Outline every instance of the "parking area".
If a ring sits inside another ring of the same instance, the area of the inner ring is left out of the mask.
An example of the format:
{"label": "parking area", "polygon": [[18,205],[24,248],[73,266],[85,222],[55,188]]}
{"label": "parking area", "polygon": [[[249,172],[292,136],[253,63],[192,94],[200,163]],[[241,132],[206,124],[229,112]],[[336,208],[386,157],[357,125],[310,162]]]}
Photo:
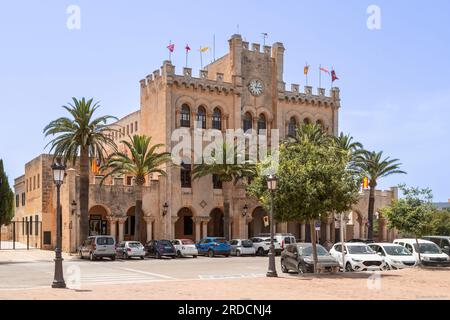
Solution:
{"label": "parking area", "polygon": [[294,273],[286,274],[281,273],[279,256],[276,260],[279,278],[265,278],[268,257],[230,257],[165,259],[123,260],[110,261],[106,259],[93,262],[66,255],[64,262],[65,279],[69,289],[51,289],[50,285],[53,279],[53,251],[30,250],[29,251],[0,251],[0,299],[246,299],[410,299],[450,299],[450,268],[409,269],[380,272],[359,272],[315,275],[311,274],[300,276]]}

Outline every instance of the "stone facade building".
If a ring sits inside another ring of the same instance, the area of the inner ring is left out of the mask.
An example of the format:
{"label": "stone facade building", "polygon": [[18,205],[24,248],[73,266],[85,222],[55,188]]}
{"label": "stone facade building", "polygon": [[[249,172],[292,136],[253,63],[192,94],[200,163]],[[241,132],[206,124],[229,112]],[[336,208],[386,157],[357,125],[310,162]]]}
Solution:
{"label": "stone facade building", "polygon": [[[129,135],[142,134],[152,137],[152,144],[161,143],[165,146],[163,151],[170,151],[174,144],[171,138],[173,130],[184,127],[192,131],[197,124],[206,129],[266,129],[270,140],[271,129],[278,129],[280,138],[284,138],[294,130],[296,125],[303,123],[318,123],[330,134],[338,134],[338,113],[341,105],[339,88],[333,88],[328,92],[321,87],[314,91],[312,87],[306,85],[302,91],[298,84],[292,84],[288,90],[283,78],[285,48],[279,41],[271,46],[250,45],[238,35],[233,35],[229,41],[229,53],[200,70],[199,76],[195,77],[190,68],[184,68],[179,75],[170,61],[164,61],[162,67],[140,81],[140,109],[114,124],[119,130],[111,136],[118,143]],[[197,240],[207,235],[223,236],[223,189],[215,177],[205,177],[198,180],[191,180],[191,166],[188,161],[180,166],[166,166],[167,176],[149,176],[143,191],[143,230],[148,240],[160,238],[190,238]],[[101,186],[101,178],[94,171],[91,176],[89,221],[91,234],[113,234],[118,240],[132,239],[134,231],[134,205],[135,201],[132,177],[116,177],[109,179]],[[26,201],[23,207],[18,205],[15,219],[22,219],[33,214],[41,220],[44,237],[43,248],[52,248],[55,242],[55,192],[50,172],[51,156],[42,155],[25,165],[25,175],[16,180],[16,194],[20,196],[25,191]],[[267,230],[263,224],[264,209],[253,199],[247,198],[243,187],[238,185],[233,190],[230,209],[230,238],[247,238]],[[63,236],[63,251],[75,251],[80,242],[78,228],[79,210],[77,202],[79,178],[76,167],[68,170],[66,180],[62,188]],[[361,193],[361,201],[349,215],[350,219],[347,229],[347,237],[363,237],[366,233],[368,191]],[[292,232],[301,240],[308,241],[310,237],[308,225],[297,223],[276,223],[277,232]],[[333,242],[337,239],[335,218],[331,218],[321,224],[320,239]],[[395,190],[377,192],[376,209],[384,206],[397,196]],[[384,220],[379,216],[380,231],[379,238],[386,241],[393,236],[386,231]],[[162,210],[165,203],[168,210]],[[38,187],[34,188],[36,178]]]}

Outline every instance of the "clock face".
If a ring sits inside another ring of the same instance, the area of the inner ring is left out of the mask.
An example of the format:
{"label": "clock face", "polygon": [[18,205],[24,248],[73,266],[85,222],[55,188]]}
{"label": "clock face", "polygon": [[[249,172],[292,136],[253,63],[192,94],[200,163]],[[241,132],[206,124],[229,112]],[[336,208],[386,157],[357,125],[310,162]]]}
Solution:
{"label": "clock face", "polygon": [[255,96],[260,96],[263,92],[264,89],[262,81],[257,79],[253,79],[255,80],[251,80],[248,86],[250,93]]}

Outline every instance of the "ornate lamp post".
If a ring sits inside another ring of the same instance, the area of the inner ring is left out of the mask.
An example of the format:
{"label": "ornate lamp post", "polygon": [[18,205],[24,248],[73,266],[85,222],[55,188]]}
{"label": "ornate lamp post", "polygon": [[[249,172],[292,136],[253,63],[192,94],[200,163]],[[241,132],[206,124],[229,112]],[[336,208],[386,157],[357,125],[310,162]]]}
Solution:
{"label": "ornate lamp post", "polygon": [[275,262],[275,258],[274,237],[274,233],[273,210],[273,196],[275,191],[277,187],[277,178],[273,175],[269,175],[267,178],[267,186],[270,193],[270,233],[271,237],[270,238],[270,247],[268,257],[269,255],[269,265],[268,270],[266,274],[267,277],[277,277],[276,267]]}
{"label": "ornate lamp post", "polygon": [[66,168],[64,164],[61,163],[61,159],[57,158],[55,163],[51,167],[53,174],[53,179],[57,189],[57,199],[56,222],[56,235],[55,258],[55,264],[54,279],[52,284],[52,288],[65,288],[66,286],[63,276],[63,267],[62,262],[63,262],[61,250],[62,244],[62,217],[60,199],[60,188],[64,181],[65,171]]}
{"label": "ornate lamp post", "polygon": [[345,253],[346,255],[345,246],[345,231],[346,225],[349,221],[349,220],[348,216],[344,213],[341,213],[340,216],[340,235],[342,247],[342,260],[343,272],[345,272]]}

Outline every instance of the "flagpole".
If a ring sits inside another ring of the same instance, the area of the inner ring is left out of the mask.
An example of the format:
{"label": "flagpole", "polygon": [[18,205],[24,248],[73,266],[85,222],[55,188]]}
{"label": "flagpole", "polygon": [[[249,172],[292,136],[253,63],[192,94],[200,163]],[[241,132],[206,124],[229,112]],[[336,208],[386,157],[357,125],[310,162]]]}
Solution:
{"label": "flagpole", "polygon": [[306,80],[306,86],[308,86],[308,74],[309,70],[305,69],[306,68],[308,68],[308,64],[306,61],[304,71]]}
{"label": "flagpole", "polygon": [[[171,63],[171,51],[169,48],[169,60]],[[171,44],[171,40],[169,40],[169,47]]]}
{"label": "flagpole", "polygon": [[201,46],[199,52],[200,50],[200,56],[201,66],[201,70],[203,70],[202,54],[202,50],[201,52],[202,47]]}
{"label": "flagpole", "polygon": [[319,66],[319,88],[321,88],[321,63]]}
{"label": "flagpole", "polygon": [[216,54],[215,50],[216,46],[215,48],[215,34],[213,34],[213,61],[216,61],[216,57],[215,52]]}
{"label": "flagpole", "polygon": [[186,48],[186,69],[188,66],[188,51]]}

